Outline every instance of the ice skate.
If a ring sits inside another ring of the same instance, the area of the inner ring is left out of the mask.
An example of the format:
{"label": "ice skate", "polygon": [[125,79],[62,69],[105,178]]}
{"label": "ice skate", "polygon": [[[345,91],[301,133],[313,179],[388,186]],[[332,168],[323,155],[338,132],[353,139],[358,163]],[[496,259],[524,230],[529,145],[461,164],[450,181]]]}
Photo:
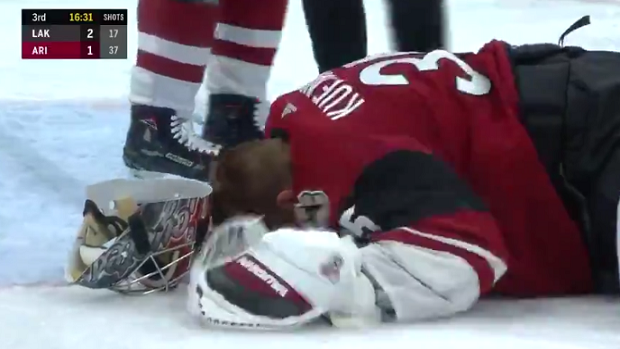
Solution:
{"label": "ice skate", "polygon": [[257,99],[240,95],[228,94],[214,94],[210,96],[209,107],[206,122],[203,129],[203,138],[209,141],[227,148],[232,147],[244,142],[255,140],[263,138],[263,132],[256,116],[259,103]]}
{"label": "ice skate", "polygon": [[159,176],[170,174],[187,178],[206,181],[208,178],[209,168],[214,157],[219,152],[219,147],[202,139],[193,132],[193,122],[177,117],[172,109],[137,105],[131,107],[131,122],[123,152],[123,159],[126,166],[131,170],[133,175],[140,178]]}

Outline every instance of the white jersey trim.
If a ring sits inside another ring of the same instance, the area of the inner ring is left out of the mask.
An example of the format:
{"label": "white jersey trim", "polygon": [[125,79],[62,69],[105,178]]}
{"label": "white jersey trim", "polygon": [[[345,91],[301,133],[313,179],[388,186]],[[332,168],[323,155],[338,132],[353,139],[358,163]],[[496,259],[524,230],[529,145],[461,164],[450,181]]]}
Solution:
{"label": "white jersey trim", "polygon": [[232,42],[241,45],[259,48],[270,48],[277,49],[281,39],[281,31],[250,29],[223,23],[219,23],[216,28],[214,35],[215,39]]}
{"label": "white jersey trim", "polygon": [[177,62],[199,66],[205,66],[210,59],[211,49],[209,48],[190,46],[169,41],[147,33],[139,32],[138,35],[138,48],[149,53],[172,60]]}
{"label": "white jersey trim", "polygon": [[269,78],[271,67],[242,61],[237,59],[222,56],[214,55],[211,60],[207,68],[207,88],[210,93],[234,93],[256,98],[262,101],[266,99],[266,84]]}
{"label": "white jersey trim", "polygon": [[455,239],[421,232],[417,230],[407,227],[400,227],[399,229],[415,235],[421,236],[428,239],[434,240],[463,249],[467,251],[475,254],[485,259],[493,271],[495,284],[507,270],[507,266],[503,260],[496,256],[491,252],[483,248],[460,240]]}
{"label": "white jersey trim", "polygon": [[131,77],[130,94],[129,99],[131,103],[159,107],[171,108],[177,111],[178,115],[185,118],[189,118],[193,114],[195,106],[195,97],[202,83],[193,83],[172,78],[157,74],[140,67],[134,66],[132,70]]}

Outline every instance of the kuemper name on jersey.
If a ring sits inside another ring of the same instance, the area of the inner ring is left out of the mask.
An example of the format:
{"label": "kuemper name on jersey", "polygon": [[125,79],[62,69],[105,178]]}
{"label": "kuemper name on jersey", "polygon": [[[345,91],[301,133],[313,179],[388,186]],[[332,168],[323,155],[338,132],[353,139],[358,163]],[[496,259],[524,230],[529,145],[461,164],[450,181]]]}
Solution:
{"label": "kuemper name on jersey", "polygon": [[343,80],[339,78],[331,72],[323,73],[319,77],[302,88],[299,91],[307,96],[328,117],[333,120],[337,120],[350,114],[362,105],[365,101],[354,89],[354,88]]}

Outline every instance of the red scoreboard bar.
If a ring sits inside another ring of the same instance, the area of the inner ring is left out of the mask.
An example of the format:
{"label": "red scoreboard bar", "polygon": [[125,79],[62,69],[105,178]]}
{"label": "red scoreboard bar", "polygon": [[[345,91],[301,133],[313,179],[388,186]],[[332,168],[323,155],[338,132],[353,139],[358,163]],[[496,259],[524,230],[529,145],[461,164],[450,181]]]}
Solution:
{"label": "red scoreboard bar", "polygon": [[22,9],[22,59],[127,59],[127,9],[91,9],[87,10],[79,9],[70,10],[66,9]]}

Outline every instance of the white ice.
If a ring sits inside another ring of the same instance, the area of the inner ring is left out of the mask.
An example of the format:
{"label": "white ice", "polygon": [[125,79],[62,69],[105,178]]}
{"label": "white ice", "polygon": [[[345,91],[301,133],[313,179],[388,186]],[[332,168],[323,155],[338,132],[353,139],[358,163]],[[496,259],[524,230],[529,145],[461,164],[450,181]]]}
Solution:
{"label": "white ice", "polygon": [[[0,348],[30,349],[43,347],[47,349],[165,347],[233,349],[239,347],[355,347],[362,348],[386,345],[392,348],[429,347],[526,348],[620,348],[620,301],[591,298],[555,300],[484,302],[472,312],[454,319],[423,324],[384,327],[376,330],[357,331],[309,330],[302,333],[231,333],[200,328],[185,315],[182,292],[136,298],[61,286],[63,264],[74,233],[80,221],[84,186],[97,181],[126,175],[120,157],[128,120],[127,109],[128,76],[135,50],[135,29],[130,30],[130,59],[114,61],[21,61],[20,42],[20,8],[129,8],[131,28],[135,28],[135,0],[0,0],[0,25],[3,41],[0,45]],[[616,0],[452,0],[450,4],[451,42],[454,50],[474,50],[491,38],[503,39],[516,44],[542,41],[555,42],[563,30],[582,15],[591,14],[593,24],[570,35],[566,42],[592,49],[620,50],[620,3]],[[270,97],[295,88],[312,78],[316,73],[299,1],[292,0],[283,39],[269,86]],[[366,0],[369,19],[370,53],[388,50],[386,24],[379,0]]]}

